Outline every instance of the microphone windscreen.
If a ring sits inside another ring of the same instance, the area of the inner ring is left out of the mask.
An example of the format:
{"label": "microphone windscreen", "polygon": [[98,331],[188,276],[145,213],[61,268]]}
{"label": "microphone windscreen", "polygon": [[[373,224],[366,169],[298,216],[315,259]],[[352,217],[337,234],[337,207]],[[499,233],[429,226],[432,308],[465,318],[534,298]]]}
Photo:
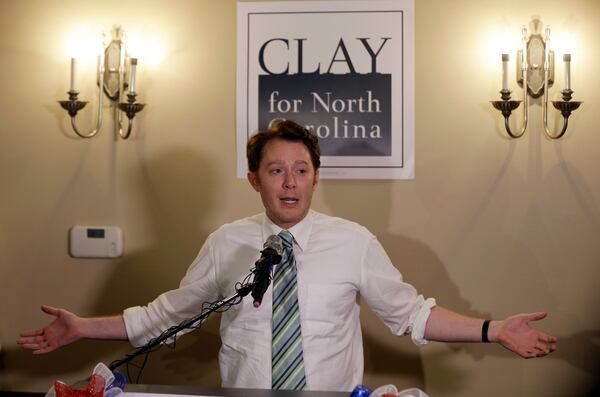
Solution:
{"label": "microphone windscreen", "polygon": [[281,238],[277,235],[273,235],[269,236],[264,244],[264,249],[270,248],[274,250],[277,254],[281,256],[283,253],[283,242]]}

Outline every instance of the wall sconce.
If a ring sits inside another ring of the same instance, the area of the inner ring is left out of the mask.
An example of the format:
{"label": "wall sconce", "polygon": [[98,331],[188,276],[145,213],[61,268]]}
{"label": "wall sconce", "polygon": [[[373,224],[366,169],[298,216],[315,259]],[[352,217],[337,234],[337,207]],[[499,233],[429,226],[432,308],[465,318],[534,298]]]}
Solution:
{"label": "wall sconce", "polygon": [[[545,37],[535,32],[528,36],[527,28],[523,27],[522,32],[522,49],[517,51],[517,83],[523,87],[523,101],[517,100],[511,100],[511,92],[508,88],[508,70],[509,54],[502,54],[503,74],[501,96],[502,101],[491,101],[493,107],[502,112],[505,122],[505,128],[510,137],[519,138],[525,133],[528,121],[528,96],[537,98],[543,95],[543,116],[544,132],[549,139],[560,139],[565,133],[568,127],[568,119],[572,112],[578,108],[582,102],[571,101],[572,96],[570,68],[571,54],[565,53],[563,57],[564,65],[564,88],[562,92],[562,101],[552,101],[553,106],[560,111],[563,117],[563,126],[561,131],[557,133],[550,131],[548,124],[548,92],[554,81],[554,51],[550,51],[550,27],[545,28]],[[518,108],[522,101],[524,103],[523,124],[518,132],[513,132],[509,125],[509,118],[512,111]],[[539,20],[535,19],[533,24],[536,28],[542,24]]]}
{"label": "wall sconce", "polygon": [[[78,92],[75,85],[76,75],[76,58],[71,58],[70,90],[66,93],[70,96],[68,100],[59,101],[62,108],[66,110],[71,118],[71,125],[76,134],[83,138],[90,138],[96,135],[102,126],[103,92],[115,105],[115,131],[121,138],[126,139],[130,136],[135,115],[143,109],[146,104],[136,103],[136,75],[137,59],[128,56],[123,31],[117,24],[113,29],[111,41],[107,46],[103,40],[101,53],[98,57],[97,74],[97,82],[99,89],[97,119],[95,128],[86,133],[82,133],[76,125],[76,116],[79,110],[83,109],[88,102],[78,100]],[[122,127],[122,115],[121,111],[128,116],[128,124],[126,132]],[[124,94],[127,89],[127,102],[124,102]]]}

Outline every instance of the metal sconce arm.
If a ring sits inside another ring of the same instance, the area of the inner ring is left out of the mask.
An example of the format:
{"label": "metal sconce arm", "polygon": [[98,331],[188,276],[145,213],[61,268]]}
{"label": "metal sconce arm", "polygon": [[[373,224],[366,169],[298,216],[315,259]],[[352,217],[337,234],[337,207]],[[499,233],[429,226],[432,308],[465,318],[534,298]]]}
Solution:
{"label": "metal sconce arm", "polygon": [[[79,101],[77,100],[79,92],[72,90],[68,92],[69,100],[59,101],[59,103],[63,109],[67,110],[68,114],[70,115],[72,128],[77,135],[82,138],[91,138],[95,136],[101,128],[103,119],[102,120],[103,97],[102,89],[99,93],[96,127],[87,133],[82,133],[77,126],[76,121],[76,116],[79,110],[83,109],[87,105],[88,101]],[[103,84],[104,66],[100,64],[99,71],[99,83],[101,87]]]}
{"label": "metal sconce arm", "polygon": [[563,117],[563,126],[560,132],[554,133],[551,131],[548,125],[548,70],[545,69],[544,101],[543,112],[544,134],[551,139],[559,139],[565,134],[568,127],[568,120],[571,112],[579,108],[582,102],[578,101],[570,101],[572,97],[573,91],[569,89],[566,89],[561,92],[563,101],[552,101],[553,106],[558,110],[560,110]]}
{"label": "metal sconce arm", "polygon": [[[133,119],[137,112],[141,111],[146,104],[136,103],[135,98],[138,95],[133,91],[135,83],[135,76],[133,76],[133,80],[130,81],[131,86],[129,86],[130,90],[127,95],[128,99],[127,103],[123,101],[123,94],[125,90],[125,59],[126,55],[124,46],[121,46],[120,51],[120,62],[121,66],[119,72],[119,87],[124,87],[118,91],[118,102],[115,109],[117,124],[116,133],[123,139],[128,139],[132,131],[133,125]],[[132,70],[137,67],[137,59],[133,57],[130,61],[131,65],[130,76],[131,78],[131,73],[136,73]],[[127,115],[128,119],[126,133],[124,130],[122,120],[123,112]]]}
{"label": "metal sconce arm", "polygon": [[144,108],[145,104],[136,103],[135,99],[136,95],[133,91],[128,94],[128,99],[127,103],[123,102],[118,104],[118,109],[125,113],[128,118],[128,125],[127,132],[123,134],[123,130],[121,126],[121,113],[119,113],[119,130],[118,132],[122,139],[127,139],[131,132],[133,123],[133,119],[136,113],[140,111]]}
{"label": "metal sconce arm", "polygon": [[[528,122],[528,98],[526,94],[527,87],[524,84],[524,93],[525,91],[524,101],[514,100],[510,100],[511,96],[511,91],[507,90],[500,90],[502,101],[491,101],[492,104],[496,109],[501,111],[504,118],[505,129],[511,138],[520,138],[525,132]],[[509,118],[513,110],[517,109],[523,101],[524,102],[523,115],[523,123],[518,133],[514,133],[511,129],[509,123]]]}
{"label": "metal sconce arm", "polygon": [[[528,88],[526,78],[523,84],[523,93],[524,101],[513,100],[510,100],[511,96],[511,91],[507,89],[502,89],[500,92],[502,101],[491,101],[492,104],[496,109],[501,111],[505,122],[505,129],[511,138],[520,138],[525,133],[528,122],[528,97],[527,92]],[[515,134],[511,129],[509,123],[509,118],[513,110],[519,107],[520,103],[524,102],[523,115],[523,123],[519,131]],[[523,62],[521,66],[524,75],[527,76],[528,65],[525,57],[523,57]]]}

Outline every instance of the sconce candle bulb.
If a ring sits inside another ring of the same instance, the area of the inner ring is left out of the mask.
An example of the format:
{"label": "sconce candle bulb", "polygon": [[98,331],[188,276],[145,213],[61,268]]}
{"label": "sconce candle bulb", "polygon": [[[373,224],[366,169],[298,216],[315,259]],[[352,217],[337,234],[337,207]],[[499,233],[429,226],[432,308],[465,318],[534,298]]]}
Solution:
{"label": "sconce candle bulb", "polygon": [[565,86],[565,90],[570,90],[571,88],[571,76],[570,72],[571,54],[565,54],[563,55],[564,67],[564,74]]}
{"label": "sconce candle bulb", "polygon": [[502,53],[502,90],[508,90],[508,70],[509,54]]}
{"label": "sconce candle bulb", "polygon": [[76,65],[76,60],[73,56],[71,59],[70,68],[70,91],[76,91],[75,86]]}
{"label": "sconce candle bulb", "polygon": [[130,73],[129,90],[129,94],[135,94],[136,73],[137,63],[137,58],[131,58],[130,61]]}

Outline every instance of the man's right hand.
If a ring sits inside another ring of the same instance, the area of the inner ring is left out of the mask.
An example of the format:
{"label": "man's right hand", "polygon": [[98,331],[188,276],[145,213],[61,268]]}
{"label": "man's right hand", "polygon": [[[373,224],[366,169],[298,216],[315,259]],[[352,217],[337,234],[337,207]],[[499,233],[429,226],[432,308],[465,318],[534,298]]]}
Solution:
{"label": "man's right hand", "polygon": [[22,332],[17,342],[22,348],[32,350],[32,354],[43,354],[51,352],[61,347],[75,342],[83,338],[96,339],[127,340],[127,334],[123,316],[119,315],[108,317],[92,317],[88,318],[80,317],[66,310],[45,305],[40,308],[44,312],[55,317],[53,321],[44,328]]}
{"label": "man's right hand", "polygon": [[32,354],[43,354],[51,352],[61,347],[72,343],[82,338],[81,329],[83,319],[72,313],[66,310],[44,305],[41,308],[43,312],[56,317],[50,324],[43,328],[34,330],[28,330],[21,333],[17,342],[22,348],[32,350]]}

